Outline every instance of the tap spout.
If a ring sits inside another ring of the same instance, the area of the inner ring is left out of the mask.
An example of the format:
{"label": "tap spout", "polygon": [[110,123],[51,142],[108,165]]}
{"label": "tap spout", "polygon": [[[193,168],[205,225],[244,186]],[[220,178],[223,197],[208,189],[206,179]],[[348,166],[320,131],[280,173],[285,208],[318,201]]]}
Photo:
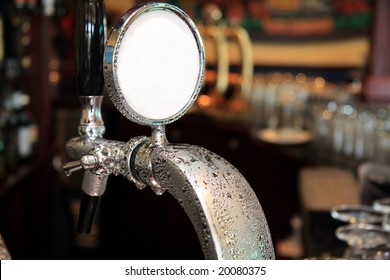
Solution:
{"label": "tap spout", "polygon": [[275,259],[273,246],[267,222],[260,204],[254,192],[245,179],[234,166],[219,156],[201,147],[181,144],[165,144],[154,148],[150,155],[150,160],[154,179],[176,198],[184,209],[191,221],[197,233],[206,259]]}

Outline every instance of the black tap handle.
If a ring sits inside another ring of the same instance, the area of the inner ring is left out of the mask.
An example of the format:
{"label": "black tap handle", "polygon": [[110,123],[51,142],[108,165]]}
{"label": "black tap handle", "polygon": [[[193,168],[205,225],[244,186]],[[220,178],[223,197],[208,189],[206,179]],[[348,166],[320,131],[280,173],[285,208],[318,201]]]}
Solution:
{"label": "black tap handle", "polygon": [[[103,56],[106,37],[106,25],[104,0],[77,0],[76,13],[76,70],[77,88],[79,96],[102,96],[104,87],[103,74]],[[100,196],[92,196],[85,193],[81,200],[79,218],[77,228],[78,233],[88,234],[91,230],[100,199]],[[92,179],[95,175],[85,174],[83,178],[88,180],[82,185],[94,185],[96,182]]]}
{"label": "black tap handle", "polygon": [[106,36],[106,26],[104,0],[77,0],[76,23],[76,60],[77,88],[80,96],[99,96],[103,95],[104,82],[103,79],[103,55]]}
{"label": "black tap handle", "polygon": [[82,195],[81,201],[78,222],[77,227],[76,229],[78,233],[83,234],[88,234],[91,232],[92,226],[94,221],[101,197],[99,196],[92,196],[85,194]]}

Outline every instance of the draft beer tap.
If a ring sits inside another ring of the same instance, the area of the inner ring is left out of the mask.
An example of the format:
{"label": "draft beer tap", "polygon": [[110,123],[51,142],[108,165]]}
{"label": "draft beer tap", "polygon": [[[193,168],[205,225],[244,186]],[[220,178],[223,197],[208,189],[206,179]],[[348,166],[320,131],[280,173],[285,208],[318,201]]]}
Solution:
{"label": "draft beer tap", "polygon": [[[87,233],[91,224],[98,199],[104,192],[109,174],[121,175],[135,184],[141,190],[149,186],[163,200],[166,190],[177,200],[189,217],[196,231],[206,259],[275,259],[271,237],[266,219],[256,195],[238,170],[221,157],[201,147],[184,144],[175,144],[168,141],[165,133],[167,126],[182,117],[194,103],[204,82],[205,58],[203,43],[195,25],[189,17],[178,7],[165,3],[147,3],[130,9],[118,20],[105,44],[104,53],[88,51],[89,55],[97,54],[92,63],[102,63],[101,68],[96,65],[92,69],[87,67],[88,74],[78,72],[78,77],[86,81],[94,81],[93,88],[102,82],[99,78],[84,75],[101,75],[100,69],[103,69],[105,87],[112,102],[121,113],[131,121],[151,128],[151,135],[135,137],[126,142],[121,142],[102,138],[104,127],[99,110],[101,100],[100,87],[90,95],[81,95],[87,102],[82,101],[82,119],[79,129],[80,136],[69,140],[66,147],[68,155],[76,161],[64,165],[65,172],[71,173],[80,169],[85,170],[82,189],[86,193],[79,228],[82,232]],[[84,10],[78,14],[87,13],[93,17],[101,15],[96,9],[103,11],[102,0],[88,1],[79,0],[78,8],[83,10],[83,2],[97,8]],[[83,31],[92,38],[83,41],[91,44],[78,44],[77,48],[88,48],[97,41],[104,37],[104,31],[92,39],[95,33],[88,29]],[[88,26],[100,22],[100,29],[103,30],[104,20],[94,18]],[[91,60],[90,56],[84,60]]]}
{"label": "draft beer tap", "polygon": [[[70,157],[77,160],[64,165],[66,175],[71,175],[73,172],[83,168],[86,169],[82,184],[83,196],[81,200],[80,211],[77,229],[78,232],[86,234],[90,232],[91,228],[101,195],[104,193],[108,177],[108,175],[94,173],[90,171],[93,159],[84,155],[92,147],[96,146],[96,142],[104,136],[105,128],[101,113],[101,106],[104,88],[103,69],[102,63],[106,34],[105,11],[103,0],[78,0],[76,10],[76,68],[77,88],[81,105],[82,111],[79,127],[78,126],[79,137],[69,141],[67,151]],[[89,147],[84,150],[79,147]]]}

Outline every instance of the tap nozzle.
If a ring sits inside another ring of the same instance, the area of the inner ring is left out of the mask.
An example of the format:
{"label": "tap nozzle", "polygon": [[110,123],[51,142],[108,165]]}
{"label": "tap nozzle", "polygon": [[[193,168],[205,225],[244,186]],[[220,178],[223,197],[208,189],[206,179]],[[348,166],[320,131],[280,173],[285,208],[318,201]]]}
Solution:
{"label": "tap nozzle", "polygon": [[97,210],[100,203],[100,196],[96,197],[85,194],[83,194],[80,203],[80,207],[78,221],[76,231],[81,234],[86,235],[90,233],[95,220]]}
{"label": "tap nozzle", "polygon": [[83,195],[81,199],[78,223],[77,226],[77,232],[82,234],[86,234],[90,233],[100,200],[100,198],[103,194],[105,190],[107,181],[108,175],[98,175],[91,172],[91,170],[97,166],[97,161],[94,155],[85,155],[79,160],[66,163],[63,167],[66,175],[69,176],[74,172],[85,168],[85,172],[82,185]]}
{"label": "tap nozzle", "polygon": [[149,142],[149,138],[140,136],[142,137],[136,137],[125,143],[99,138],[87,142],[84,137],[78,137],[70,140],[67,144],[67,153],[74,159],[80,159],[64,164],[63,167],[66,175],[69,176],[75,171],[85,169],[82,185],[83,196],[81,201],[79,218],[77,228],[77,232],[84,234],[88,234],[91,230],[98,207],[100,198],[105,192],[107,180],[110,174],[121,175],[128,179],[136,184],[139,189],[145,186],[141,181],[134,177],[130,168],[132,155],[134,151],[138,151],[138,148]]}
{"label": "tap nozzle", "polygon": [[78,222],[76,230],[77,232],[82,234],[86,234],[90,233],[94,221],[101,197],[105,191],[108,178],[108,175],[97,175],[93,173],[89,170],[86,170],[84,176],[82,185],[83,195],[81,199],[80,206]]}

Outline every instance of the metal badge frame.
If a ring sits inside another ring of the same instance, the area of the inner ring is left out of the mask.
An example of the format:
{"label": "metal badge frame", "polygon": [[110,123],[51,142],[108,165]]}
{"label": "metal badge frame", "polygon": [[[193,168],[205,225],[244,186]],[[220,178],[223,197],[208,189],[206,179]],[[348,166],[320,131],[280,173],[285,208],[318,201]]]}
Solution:
{"label": "metal badge frame", "polygon": [[[205,69],[205,53],[202,39],[194,23],[185,12],[175,6],[165,3],[149,3],[141,6],[137,6],[131,9],[122,16],[111,32],[106,45],[104,56],[104,73],[105,85],[110,98],[115,106],[126,118],[139,124],[152,126],[165,125],[173,122],[180,118],[188,111],[195,101],[203,85]],[[169,117],[162,119],[151,119],[140,114],[130,106],[124,97],[118,78],[117,70],[118,64],[118,56],[122,41],[127,31],[137,19],[143,15],[153,11],[166,11],[175,14],[187,25],[192,34],[197,45],[199,58],[199,70],[196,85],[189,100],[184,107],[175,114]]]}

